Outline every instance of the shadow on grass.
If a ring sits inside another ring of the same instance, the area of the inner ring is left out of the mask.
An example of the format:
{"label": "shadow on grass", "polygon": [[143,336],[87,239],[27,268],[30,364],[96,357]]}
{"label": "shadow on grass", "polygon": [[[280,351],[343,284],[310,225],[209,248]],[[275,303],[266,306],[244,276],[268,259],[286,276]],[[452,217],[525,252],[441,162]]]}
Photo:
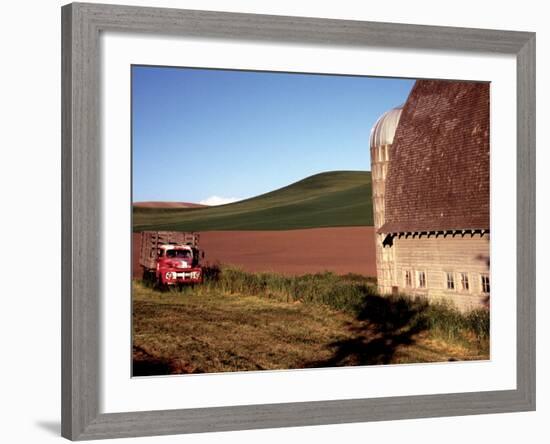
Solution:
{"label": "shadow on grass", "polygon": [[[224,270],[221,274],[213,267],[212,273],[205,281],[205,290],[238,295],[269,295],[283,302],[324,305],[334,310],[352,315],[355,319],[348,322],[345,332],[334,332],[340,340],[321,345],[325,347],[323,355],[296,365],[291,368],[309,368],[390,364],[399,360],[396,355],[402,346],[414,345],[426,333],[443,341],[466,340],[479,347],[489,340],[490,322],[488,310],[479,309],[466,314],[459,312],[453,304],[429,302],[423,298],[412,299],[405,295],[379,296],[376,287],[361,277],[350,275],[342,277],[328,273],[295,277],[284,277],[268,273],[252,274],[233,269]],[[202,370],[193,366],[193,358],[188,357],[189,362],[156,356],[154,352],[134,347],[134,376],[141,376],[186,373],[208,372],[209,364],[202,364]],[[202,316],[201,322],[211,322],[211,312]],[[235,356],[235,360],[247,360],[246,356]],[[242,318],[240,323],[247,323],[246,319]],[[163,303],[163,309],[170,306]],[[142,316],[150,316],[145,311]],[[258,365],[254,370],[262,370]],[[265,308],[267,314],[270,308]]]}
{"label": "shadow on grass", "polygon": [[365,286],[365,295],[361,304],[356,311],[356,318],[361,322],[360,326],[351,328],[352,338],[330,343],[328,347],[333,351],[333,355],[328,359],[310,362],[304,366],[308,368],[341,366],[348,365],[366,365],[387,364],[391,363],[398,348],[403,345],[411,345],[415,343],[415,336],[428,329],[428,324],[423,314],[429,305],[424,301],[392,296],[384,297],[373,294],[371,288]]}
{"label": "shadow on grass", "polygon": [[155,357],[150,354],[142,348],[134,345],[133,350],[133,358],[132,375],[133,377],[146,376],[151,376],[175,374],[180,374],[203,373],[203,371],[188,364],[179,359],[170,359]]}

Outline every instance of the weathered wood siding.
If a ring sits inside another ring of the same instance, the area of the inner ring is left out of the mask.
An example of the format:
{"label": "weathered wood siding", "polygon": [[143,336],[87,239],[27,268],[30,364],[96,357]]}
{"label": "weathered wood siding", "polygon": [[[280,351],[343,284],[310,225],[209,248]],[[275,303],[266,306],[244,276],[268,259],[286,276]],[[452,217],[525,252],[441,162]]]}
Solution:
{"label": "weathered wood siding", "polygon": [[[393,270],[386,270],[378,277],[380,292],[387,294],[398,292],[418,296],[424,296],[430,299],[447,299],[456,304],[463,311],[487,305],[489,301],[489,294],[484,292],[482,286],[482,276],[489,276],[490,271],[489,256],[490,239],[488,234],[458,234],[438,235],[433,235],[411,235],[394,238],[393,246],[384,248],[385,253],[392,258]],[[463,290],[461,284],[461,273],[467,273],[469,289]],[[454,289],[447,289],[447,273],[451,273],[454,278]],[[425,272],[426,288],[420,288],[419,282],[419,272]],[[411,285],[407,286],[406,277],[407,270],[411,273]]]}

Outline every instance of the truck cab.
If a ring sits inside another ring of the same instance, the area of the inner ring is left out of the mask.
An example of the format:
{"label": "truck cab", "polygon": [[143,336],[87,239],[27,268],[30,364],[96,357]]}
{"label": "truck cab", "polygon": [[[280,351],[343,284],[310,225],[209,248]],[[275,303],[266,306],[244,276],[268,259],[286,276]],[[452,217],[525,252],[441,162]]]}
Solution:
{"label": "truck cab", "polygon": [[175,244],[170,243],[160,245],[157,252],[156,271],[157,282],[163,285],[194,284],[199,284],[203,282],[202,270],[199,264],[199,250],[189,245]]}

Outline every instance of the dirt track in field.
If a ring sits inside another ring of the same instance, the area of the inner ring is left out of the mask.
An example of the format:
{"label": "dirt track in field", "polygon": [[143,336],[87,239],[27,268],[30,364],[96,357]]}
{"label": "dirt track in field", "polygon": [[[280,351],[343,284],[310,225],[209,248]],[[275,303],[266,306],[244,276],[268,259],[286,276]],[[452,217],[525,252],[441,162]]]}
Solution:
{"label": "dirt track in field", "polygon": [[[271,271],[288,275],[298,275],[317,272],[330,271],[340,274],[357,273],[368,276],[376,276],[375,248],[373,227],[338,227],[280,231],[209,231],[200,233],[200,249],[206,252],[204,262],[236,265],[248,272]],[[138,258],[140,243],[140,233],[133,233],[133,275],[137,278],[141,276]]]}

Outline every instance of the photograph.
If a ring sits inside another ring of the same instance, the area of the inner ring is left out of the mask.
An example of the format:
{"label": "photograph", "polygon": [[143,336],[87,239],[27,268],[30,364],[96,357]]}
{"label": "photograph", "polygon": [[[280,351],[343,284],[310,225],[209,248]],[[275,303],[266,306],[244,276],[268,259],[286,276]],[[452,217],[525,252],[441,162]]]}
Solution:
{"label": "photograph", "polygon": [[132,377],[273,370],[315,369],[351,366],[447,363],[490,360],[490,82],[240,70],[143,65],[131,65]]}
{"label": "photograph", "polygon": [[[2,171],[4,304],[2,322],[2,443],[115,442],[127,444],[329,444],[348,443],[499,444],[547,442],[550,413],[550,354],[544,352],[550,339],[549,300],[542,292],[550,238],[536,233],[550,224],[550,175],[544,171],[550,156],[550,132],[545,131],[547,95],[550,90],[550,29],[545,3],[528,0],[508,9],[500,3],[465,0],[451,9],[434,0],[414,2],[195,0],[86,0],[82,2],[35,0],[4,3],[2,33],[4,45]],[[40,256],[27,244],[40,235]]]}

